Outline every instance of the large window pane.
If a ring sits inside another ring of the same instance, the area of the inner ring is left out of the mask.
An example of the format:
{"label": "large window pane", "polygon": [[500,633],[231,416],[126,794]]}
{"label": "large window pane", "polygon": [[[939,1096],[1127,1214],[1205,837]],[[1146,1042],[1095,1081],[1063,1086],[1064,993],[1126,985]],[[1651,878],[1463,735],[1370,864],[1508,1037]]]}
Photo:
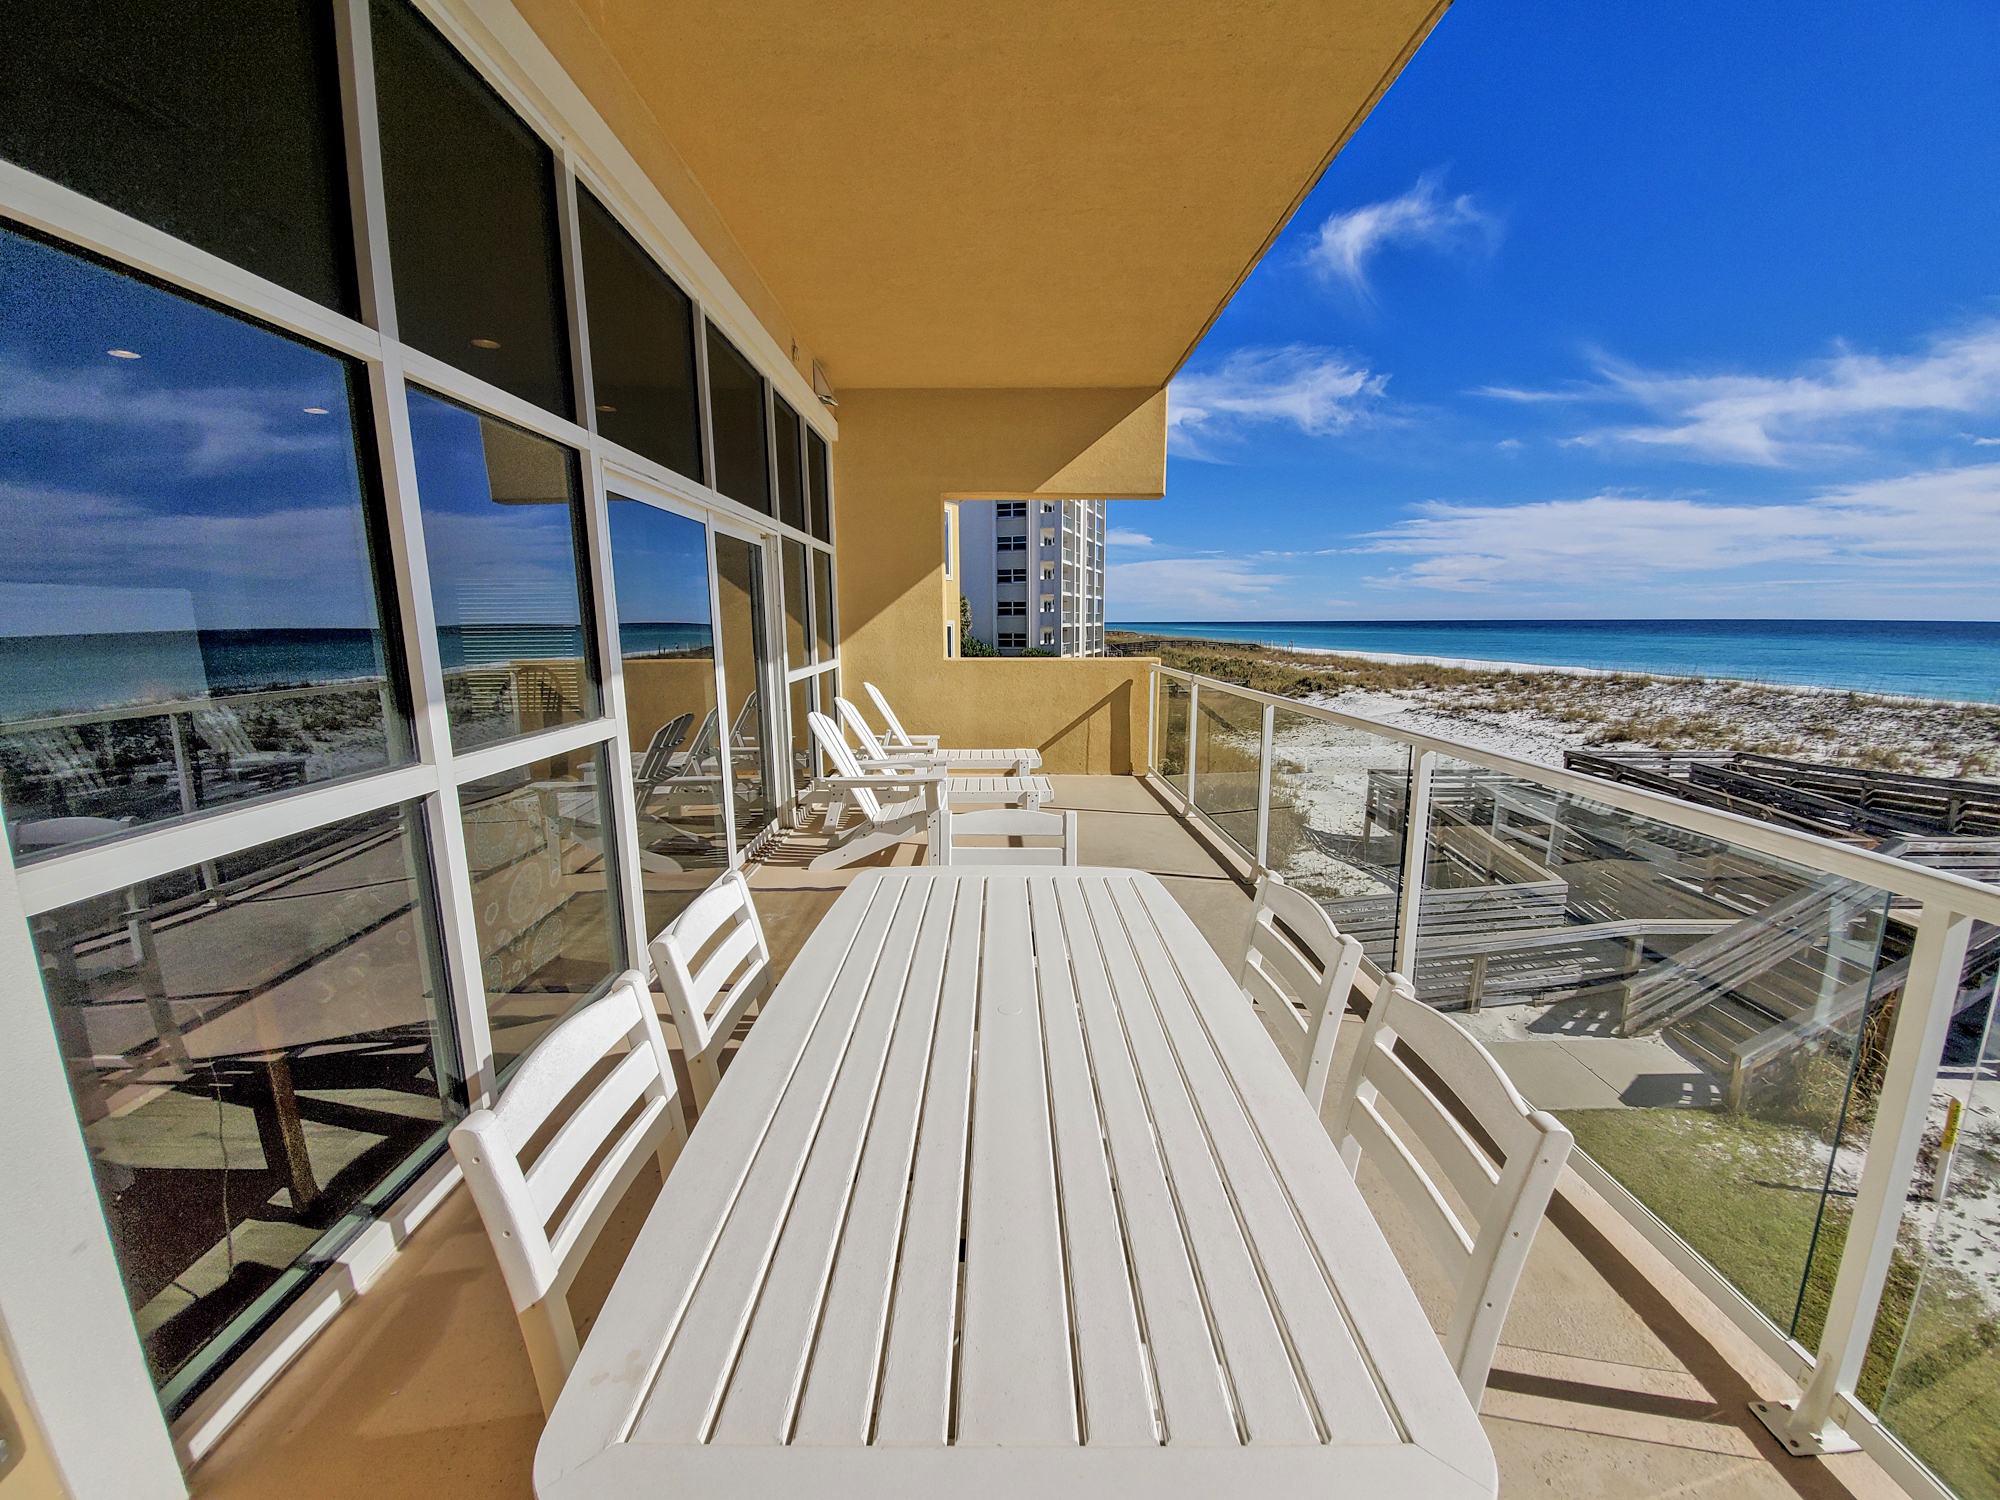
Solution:
{"label": "large window pane", "polygon": [[813,561],[817,651],[819,661],[832,661],[837,653],[837,639],[834,615],[834,592],[833,559],[830,553],[815,551],[812,556]]}
{"label": "large window pane", "polygon": [[828,445],[817,433],[807,430],[807,462],[810,509],[810,531],[822,541],[832,544],[829,457]]}
{"label": "large window pane", "polygon": [[7,492],[7,545],[0,557],[0,771],[10,836],[19,859],[219,805],[381,768],[406,756],[371,556],[373,462],[360,371],[348,362],[24,236],[0,231],[0,486]]}
{"label": "large window pane", "polygon": [[778,517],[787,525],[802,531],[808,529],[801,440],[802,425],[796,411],[781,398],[773,398],[774,430],[777,470]]}
{"label": "large window pane", "polygon": [[460,786],[460,801],[491,1036],[496,1068],[521,1055],[564,1014],[624,965],[608,858],[608,825],[601,790],[604,758],[592,749],[543,761]]}
{"label": "large window pane", "polygon": [[403,341],[565,418],[573,412],[552,154],[459,55],[402,0],[376,0],[372,12],[383,171],[399,333]]}
{"label": "large window pane", "polygon": [[414,806],[369,814],[51,911],[32,920],[45,986],[130,1303],[170,1412],[334,1253],[375,1191],[422,1153],[462,1104],[452,1029],[440,993],[419,810]]}
{"label": "large window pane", "polygon": [[760,689],[768,659],[764,614],[763,549],[756,544],[718,533],[715,546],[729,741],[730,773],[738,846],[746,845],[773,817],[770,767],[766,759],[774,744],[766,726],[771,708]]}
{"label": "large window pane", "polygon": [[330,8],[316,0],[175,0],[79,5],[61,0],[12,0],[0,49],[0,156],[334,309],[353,312],[352,255]]}
{"label": "large window pane", "polygon": [[794,670],[811,662],[809,628],[807,574],[807,549],[798,542],[787,540],[783,544],[784,568],[784,603],[787,661],[787,668]]}
{"label": "large window pane", "polygon": [[588,657],[578,559],[583,554],[576,455],[570,449],[414,389],[409,401],[420,501],[453,743],[458,750],[594,716],[599,712],[595,679]]}
{"label": "large window pane", "polygon": [[604,436],[698,481],[704,479],[691,300],[670,280],[593,195],[579,187],[579,220],[598,430]]}
{"label": "large window pane", "polygon": [[711,326],[707,331],[709,383],[717,489],[725,495],[768,514],[771,510],[770,480],[764,390],[764,382],[754,366],[723,336]]}
{"label": "large window pane", "polygon": [[624,690],[641,849],[640,872],[649,934],[658,932],[711,880],[727,860],[705,526],[700,522],[615,495],[609,506],[613,569],[619,614]]}

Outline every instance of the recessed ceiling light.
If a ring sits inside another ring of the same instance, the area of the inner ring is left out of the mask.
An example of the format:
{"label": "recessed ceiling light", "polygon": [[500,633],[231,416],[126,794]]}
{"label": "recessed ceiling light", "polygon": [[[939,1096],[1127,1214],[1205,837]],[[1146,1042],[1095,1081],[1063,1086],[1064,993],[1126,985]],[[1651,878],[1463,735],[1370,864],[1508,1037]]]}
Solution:
{"label": "recessed ceiling light", "polygon": [[303,408],[304,414],[321,415],[329,414],[326,408],[313,407]]}
{"label": "recessed ceiling light", "polygon": [[478,338],[471,341],[474,347],[490,350],[498,349],[500,345],[498,341],[487,338]]}
{"label": "recessed ceiling light", "polygon": [[136,352],[124,349],[114,348],[107,351],[110,356],[134,361],[142,356]]}
{"label": "recessed ceiling light", "polygon": [[614,413],[617,409],[614,405],[606,404],[599,404],[596,409],[602,413]]}

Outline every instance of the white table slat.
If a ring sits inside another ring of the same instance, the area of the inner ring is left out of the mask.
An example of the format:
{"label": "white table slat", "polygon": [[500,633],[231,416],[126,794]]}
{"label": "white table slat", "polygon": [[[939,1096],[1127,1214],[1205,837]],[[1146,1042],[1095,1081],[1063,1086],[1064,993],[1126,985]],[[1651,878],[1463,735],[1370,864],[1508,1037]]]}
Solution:
{"label": "white table slat", "polygon": [[[1282,1179],[1272,1171],[1257,1129],[1241,1107],[1240,1090],[1246,1082],[1232,1079],[1215,1054],[1213,1028],[1261,1024],[1247,1006],[1198,1004],[1138,892],[1128,887],[1111,892],[1139,954],[1166,1035],[1194,1095],[1202,1099],[1204,1120],[1214,1160],[1255,1250],[1262,1289],[1286,1338],[1292,1363],[1313,1403],[1320,1428],[1344,1441],[1395,1441],[1397,1430],[1355,1342],[1330,1281],[1299,1224]],[[1283,1089],[1275,1074],[1267,1080],[1252,1078],[1247,1084]]]}
{"label": "white table slat", "polygon": [[959,892],[919,1139],[926,1144],[913,1167],[890,1324],[886,1331],[874,1441],[885,1446],[941,1445],[947,1440],[951,1405],[952,1347],[936,1330],[956,1328],[965,1176],[964,1150],[971,1105],[973,1051],[983,913],[977,892]]}
{"label": "white table slat", "polygon": [[1143,1342],[1089,1056],[1085,1048],[1067,936],[1053,886],[1043,883],[1030,886],[1031,918],[1041,991],[1042,1023],[1068,1277],[1068,1301],[1081,1389],[1080,1436],[1085,1442],[1109,1445],[1152,1445],[1160,1439],[1147,1351]]}
{"label": "white table slat", "polygon": [[1190,1095],[1160,1021],[1131,933],[1126,931],[1111,888],[1087,888],[1086,895],[1121,1003],[1119,1011],[1190,1249],[1244,1440],[1254,1443],[1308,1443],[1319,1438],[1305,1394],[1301,1391],[1272,1309],[1259,1284],[1258,1266],[1207,1143],[1197,1101]]}
{"label": "white table slat", "polygon": [[1044,1445],[1075,1442],[1077,1429],[1067,1296],[1036,978],[1028,917],[1026,884],[1021,881],[987,893],[979,1007],[979,1035],[965,1231],[966,1267],[961,1341],[957,1441],[970,1444]]}
{"label": "white table slat", "polygon": [[[962,1065],[969,1063],[969,1043],[939,1042],[939,1027],[951,1014],[942,997],[956,907],[954,887],[933,887],[911,969],[909,998],[904,1005],[821,1316],[818,1345],[811,1358],[811,1378],[798,1409],[790,1441],[805,1444],[863,1444],[869,1438],[875,1387],[902,1240],[920,1119],[937,1052],[955,1053]],[[977,923],[967,921],[964,932],[976,953]]]}
{"label": "white table slat", "polygon": [[808,1158],[756,1305],[711,1441],[726,1443],[785,1442],[790,1432],[796,1394],[806,1372],[826,1288],[839,1250],[864,1144],[876,1119],[884,1077],[903,1016],[935,1012],[935,988],[925,997],[915,965],[927,906],[935,893],[948,906],[951,893],[912,887],[897,912],[862,1006],[862,1013]]}
{"label": "white table slat", "polygon": [[796,1494],[1181,1500],[1244,1488],[1267,1498],[1344,1493],[1487,1500],[1496,1492],[1491,1451],[1392,1255],[1281,1056],[1212,951],[1155,878],[1133,871],[940,869],[863,873],[830,911],[765,1005],[644,1227],[537,1449],[536,1487],[543,1500]]}
{"label": "white table slat", "polygon": [[1111,973],[1082,886],[1064,886],[1053,892],[1064,917],[1108,1151],[1123,1212],[1126,1250],[1137,1284],[1145,1289],[1143,1308],[1166,1442],[1234,1445],[1239,1439],[1238,1427],[1185,1234],[1118,1014]]}
{"label": "white table slat", "polygon": [[688,1442],[706,1440],[808,1159],[852,1043],[881,1045],[887,1037],[857,1036],[864,1011],[861,1002],[874,985],[878,953],[893,965],[898,923],[905,941],[915,936],[908,912],[921,906],[925,892],[908,886],[878,892],[869,916],[883,925],[885,942],[871,944],[868,953],[852,955],[835,980],[831,998],[805,1048],[682,1319],[633,1432],[641,1440]]}

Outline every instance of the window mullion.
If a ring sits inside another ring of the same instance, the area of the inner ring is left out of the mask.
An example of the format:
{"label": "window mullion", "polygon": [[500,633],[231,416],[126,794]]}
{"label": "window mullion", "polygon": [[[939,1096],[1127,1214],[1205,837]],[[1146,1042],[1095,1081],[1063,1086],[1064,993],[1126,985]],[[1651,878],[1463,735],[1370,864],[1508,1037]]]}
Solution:
{"label": "window mullion", "polygon": [[354,199],[355,248],[364,312],[382,334],[382,356],[368,362],[387,526],[393,592],[404,649],[414,742],[419,760],[437,767],[439,789],[423,803],[450,1001],[470,1107],[487,1102],[493,1088],[494,1069],[469,868],[455,782],[441,658],[420,507],[401,346],[395,340],[397,326],[377,110],[369,0],[340,0],[337,19]]}

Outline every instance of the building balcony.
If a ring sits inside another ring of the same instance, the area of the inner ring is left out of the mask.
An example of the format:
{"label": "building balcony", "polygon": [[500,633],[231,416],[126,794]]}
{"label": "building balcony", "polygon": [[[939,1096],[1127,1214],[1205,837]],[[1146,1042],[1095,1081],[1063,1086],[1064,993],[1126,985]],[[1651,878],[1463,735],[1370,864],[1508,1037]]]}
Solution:
{"label": "building balcony", "polygon": [[[1542,1224],[1507,1322],[1480,1418],[1499,1458],[1502,1492],[1633,1499],[1684,1495],[1878,1497],[1899,1493],[1894,1479],[1865,1452],[1809,1460],[1791,1456],[1750,1410],[1750,1402],[1795,1399],[1799,1384],[1621,1207],[1572,1170]],[[310,1474],[315,1497],[526,1497],[542,1412],[509,1303],[478,1216],[461,1186],[412,1232],[382,1277],[282,1375],[190,1476],[199,1500],[247,1500],[285,1491]],[[1227,781],[1205,795],[1197,772],[1196,794],[1213,812],[1187,816],[1167,781],[1125,776],[1057,776],[1057,805],[1079,811],[1082,861],[1154,872],[1229,965],[1240,959],[1249,915],[1248,862],[1223,830],[1238,826]],[[814,872],[805,868],[819,841],[794,835],[756,862],[750,884],[781,970],[857,871]],[[1451,1299],[1413,1226],[1366,1162],[1360,1185],[1427,1308],[1440,1320]],[[650,1174],[634,1188],[579,1281],[574,1301],[585,1321],[600,1302],[658,1187]],[[1613,1069],[1598,1063],[1591,1075],[1607,1118],[1672,1116],[1656,1098],[1616,1109]],[[1627,1066],[1626,1092],[1656,1090],[1657,1074]],[[905,845],[876,857],[884,865],[922,859],[921,845]],[[1336,1070],[1351,1052],[1359,1021],[1345,1019]],[[1223,730],[1202,744],[1220,759]]]}

